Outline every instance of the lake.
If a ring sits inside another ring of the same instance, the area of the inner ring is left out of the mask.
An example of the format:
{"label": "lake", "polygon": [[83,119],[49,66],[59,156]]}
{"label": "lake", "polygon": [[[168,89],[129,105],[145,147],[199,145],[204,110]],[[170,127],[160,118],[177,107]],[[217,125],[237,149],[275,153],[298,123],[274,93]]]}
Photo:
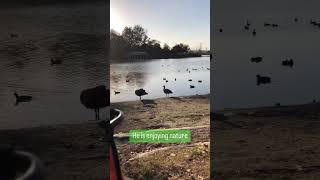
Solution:
{"label": "lake", "polygon": [[[94,119],[94,111],[87,109],[80,104],[80,94],[83,89],[91,88],[101,84],[107,84],[108,64],[106,58],[105,38],[106,22],[106,8],[105,3],[97,3],[86,4],[61,4],[31,7],[1,8],[0,15],[0,21],[4,24],[0,30],[0,119],[0,129],[7,129],[57,124],[76,123]],[[17,107],[15,104],[14,91],[21,95],[28,95],[34,97],[31,102],[20,103]],[[53,57],[63,60],[61,65],[50,65],[50,58]],[[106,117],[107,110],[101,110],[101,118]],[[19,37],[11,37],[10,34],[17,34]]]}
{"label": "lake", "polygon": [[[210,93],[210,68],[210,57],[206,56],[201,57],[174,59],[159,59],[126,63],[114,63],[110,65],[110,70],[111,102],[118,102],[139,100],[139,97],[135,95],[135,90],[142,88],[148,92],[148,95],[143,96],[142,99],[151,99],[165,97],[163,90],[164,85],[173,92],[172,96],[176,97],[180,96],[201,95]],[[168,83],[163,80],[163,78],[168,79]],[[190,85],[194,85],[196,88],[190,88]],[[120,94],[115,94],[114,91],[120,92]],[[201,79],[201,83],[197,82]],[[188,81],[190,79],[193,81]]]}
{"label": "lake", "polygon": [[[241,108],[263,106],[272,106],[278,102],[283,105],[302,104],[312,102],[313,99],[320,101],[320,85],[318,77],[319,73],[320,63],[319,59],[320,55],[318,48],[320,45],[320,28],[310,25],[311,18],[319,22],[320,18],[318,11],[319,1],[311,1],[307,3],[300,1],[278,1],[274,0],[261,2],[261,1],[246,0],[239,2],[229,0],[225,1],[216,1],[213,11],[214,12],[213,47],[214,56],[212,61],[213,63],[212,93],[213,99],[213,109],[217,110],[225,108]],[[259,74],[271,77],[271,84],[267,84],[259,86],[256,85],[256,75]],[[293,58],[295,64],[293,68],[287,67],[281,65],[282,60]],[[251,63],[249,58],[262,55],[263,59],[262,63]],[[269,27],[263,27],[265,22],[278,24],[280,26],[275,28]],[[247,18],[251,24],[250,31],[246,31],[244,28]],[[252,33],[252,29],[256,29],[257,35],[253,38]],[[223,28],[223,33],[219,32],[218,28]],[[299,20],[297,22],[293,21],[295,17]],[[233,6],[229,6],[232,2]]]}

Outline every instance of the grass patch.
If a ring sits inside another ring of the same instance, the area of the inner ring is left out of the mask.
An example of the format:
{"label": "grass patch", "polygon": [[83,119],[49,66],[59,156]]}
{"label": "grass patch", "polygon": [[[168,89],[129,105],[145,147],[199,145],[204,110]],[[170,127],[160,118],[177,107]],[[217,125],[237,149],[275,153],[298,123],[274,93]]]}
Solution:
{"label": "grass patch", "polygon": [[191,147],[175,148],[164,150],[158,151],[153,154],[142,157],[131,161],[125,164],[123,168],[122,168],[125,175],[131,177],[135,179],[172,179],[210,179],[210,158],[209,147],[206,145],[196,145],[198,146]]}

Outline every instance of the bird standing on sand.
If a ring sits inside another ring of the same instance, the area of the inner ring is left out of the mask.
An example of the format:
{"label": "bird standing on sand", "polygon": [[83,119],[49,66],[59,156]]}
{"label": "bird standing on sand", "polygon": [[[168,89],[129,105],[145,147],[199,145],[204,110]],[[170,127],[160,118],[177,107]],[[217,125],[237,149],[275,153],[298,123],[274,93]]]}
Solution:
{"label": "bird standing on sand", "polygon": [[173,93],[170,89],[166,89],[164,85],[163,87],[163,91],[166,95],[167,97],[168,95]]}
{"label": "bird standing on sand", "polygon": [[94,109],[95,113],[95,119],[97,120],[101,119],[99,117],[99,112],[100,108],[103,108],[107,106],[110,106],[110,90],[108,89],[103,85],[93,88],[84,90],[81,92],[80,99],[81,102],[85,107],[90,109]]}
{"label": "bird standing on sand", "polygon": [[140,88],[141,89],[135,90],[135,95],[136,93],[137,97],[138,95],[141,101],[141,96],[148,95],[148,94],[144,89]]}
{"label": "bird standing on sand", "polygon": [[17,105],[21,102],[28,102],[32,100],[32,97],[30,96],[19,96],[15,91],[14,95],[16,98],[16,105]]}

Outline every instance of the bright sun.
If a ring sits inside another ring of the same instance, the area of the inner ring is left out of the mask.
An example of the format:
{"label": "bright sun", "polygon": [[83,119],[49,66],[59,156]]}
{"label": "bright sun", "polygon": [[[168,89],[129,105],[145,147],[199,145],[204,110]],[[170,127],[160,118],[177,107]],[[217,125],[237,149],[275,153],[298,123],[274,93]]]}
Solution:
{"label": "bright sun", "polygon": [[120,16],[116,16],[118,15],[110,8],[110,29],[112,29],[120,33],[121,33],[124,27],[119,17]]}

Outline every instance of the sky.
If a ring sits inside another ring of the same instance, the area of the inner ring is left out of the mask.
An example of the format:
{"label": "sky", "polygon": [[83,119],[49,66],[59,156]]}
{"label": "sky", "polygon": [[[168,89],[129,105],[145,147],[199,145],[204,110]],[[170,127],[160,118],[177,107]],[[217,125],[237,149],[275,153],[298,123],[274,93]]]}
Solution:
{"label": "sky", "polygon": [[210,49],[210,0],[110,0],[110,29],[113,29],[121,33],[124,27],[127,26],[142,25],[148,32],[148,36],[153,39],[159,40],[162,46],[165,42],[171,47],[178,43],[184,43],[189,45],[191,49],[199,49],[201,44],[202,50]]}

